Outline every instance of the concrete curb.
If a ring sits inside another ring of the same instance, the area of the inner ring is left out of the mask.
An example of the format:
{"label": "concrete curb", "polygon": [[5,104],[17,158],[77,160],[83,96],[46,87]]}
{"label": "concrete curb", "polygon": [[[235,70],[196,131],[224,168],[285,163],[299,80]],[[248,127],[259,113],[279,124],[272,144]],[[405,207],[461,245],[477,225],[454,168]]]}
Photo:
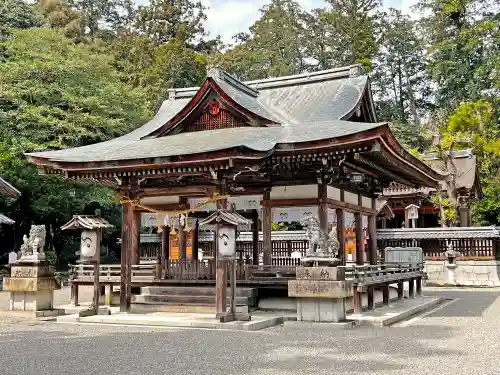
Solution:
{"label": "concrete curb", "polygon": [[350,315],[349,319],[355,320],[357,325],[366,326],[376,326],[380,327],[393,325],[394,324],[408,319],[412,317],[425,311],[429,310],[446,300],[444,297],[437,297],[433,298],[429,297],[423,297],[428,300],[423,302],[423,303],[419,305],[412,307],[402,311],[391,316],[368,316],[364,315],[358,316],[354,315]]}
{"label": "concrete curb", "polygon": [[349,321],[336,323],[324,322],[319,322],[297,321],[287,321],[283,323],[285,328],[306,328],[313,329],[318,328],[324,330],[343,330],[353,328],[357,325],[355,321]]}

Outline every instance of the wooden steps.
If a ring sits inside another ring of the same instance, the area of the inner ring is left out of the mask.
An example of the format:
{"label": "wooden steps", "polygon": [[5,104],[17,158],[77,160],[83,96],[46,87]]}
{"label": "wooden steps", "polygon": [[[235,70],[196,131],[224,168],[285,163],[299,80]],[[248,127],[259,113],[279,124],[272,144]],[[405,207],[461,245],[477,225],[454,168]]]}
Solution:
{"label": "wooden steps", "polygon": [[[141,295],[136,295],[132,303],[132,311],[152,311],[189,312],[210,311],[215,308],[216,292],[214,287],[195,286],[191,287],[181,286],[153,286],[149,287],[141,287]],[[246,307],[249,309],[256,307],[258,302],[257,297],[257,289],[251,288],[236,288],[236,305]],[[231,303],[229,295],[230,291],[228,288],[228,292],[227,304]]]}

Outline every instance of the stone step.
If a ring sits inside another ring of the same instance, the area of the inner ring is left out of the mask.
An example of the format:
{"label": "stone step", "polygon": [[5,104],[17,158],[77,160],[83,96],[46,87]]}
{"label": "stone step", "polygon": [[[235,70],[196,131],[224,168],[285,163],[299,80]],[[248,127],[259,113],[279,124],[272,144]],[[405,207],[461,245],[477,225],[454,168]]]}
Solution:
{"label": "stone step", "polygon": [[[205,295],[191,296],[193,295],[139,295],[135,297],[134,303],[162,304],[166,303],[171,304],[178,304],[182,305],[187,304],[193,305],[208,306],[215,306],[215,296]],[[254,306],[256,303],[255,299],[251,297],[236,297],[236,304],[246,306]],[[230,304],[230,298],[227,298],[227,303]]]}
{"label": "stone step", "polygon": [[[215,287],[191,287],[169,286],[155,286],[149,287],[141,287],[141,295],[165,295],[198,296],[213,296],[215,299],[216,292]],[[251,288],[236,288],[236,297],[257,297],[257,289]],[[227,291],[228,295],[230,293],[230,289],[228,287]]]}

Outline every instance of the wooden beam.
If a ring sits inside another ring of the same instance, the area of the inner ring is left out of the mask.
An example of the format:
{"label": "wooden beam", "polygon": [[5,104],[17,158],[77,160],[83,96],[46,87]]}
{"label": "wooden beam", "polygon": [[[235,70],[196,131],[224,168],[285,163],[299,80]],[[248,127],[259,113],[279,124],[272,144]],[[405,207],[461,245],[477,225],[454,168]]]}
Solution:
{"label": "wooden beam", "polygon": [[259,217],[258,212],[256,209],[252,210],[252,264],[254,265],[258,265],[259,261]]}
{"label": "wooden beam", "polygon": [[[262,221],[263,243],[263,259],[264,265],[271,265],[272,259],[272,241],[271,237],[272,225],[272,212],[271,205],[263,205],[262,214]],[[264,198],[263,202],[269,202],[270,198],[270,190],[265,190],[263,198]]]}
{"label": "wooden beam", "polygon": [[[264,207],[274,208],[275,207],[286,207],[309,206],[314,206],[319,205],[319,200],[314,198],[310,198],[306,199],[288,199],[269,200],[267,201],[262,199],[261,204]],[[330,198],[326,198],[326,201],[329,208],[341,208],[349,212],[355,213],[360,212],[366,215],[376,214],[376,210],[368,208],[345,202],[343,202]]]}
{"label": "wooden beam", "polygon": [[211,196],[215,191],[215,187],[210,185],[203,185],[199,186],[181,186],[183,187],[175,186],[169,187],[149,188],[145,188],[141,189],[139,198],[151,197],[166,196],[201,196],[199,197],[207,196]]}
{"label": "wooden beam", "polygon": [[[145,204],[145,206],[150,207],[155,210],[164,211],[168,211],[183,210],[188,208],[187,204],[178,204],[174,203],[172,204]],[[148,210],[140,207],[135,207],[134,210],[138,212],[144,212],[142,213],[152,212]]]}

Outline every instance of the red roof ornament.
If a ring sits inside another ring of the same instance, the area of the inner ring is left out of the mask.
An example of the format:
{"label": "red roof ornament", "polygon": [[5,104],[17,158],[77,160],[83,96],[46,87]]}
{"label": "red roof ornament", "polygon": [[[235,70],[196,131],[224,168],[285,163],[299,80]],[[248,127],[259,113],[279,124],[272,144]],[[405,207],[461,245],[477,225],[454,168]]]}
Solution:
{"label": "red roof ornament", "polygon": [[215,117],[216,116],[219,114],[220,110],[220,104],[218,101],[214,100],[208,104],[208,110],[211,115]]}

